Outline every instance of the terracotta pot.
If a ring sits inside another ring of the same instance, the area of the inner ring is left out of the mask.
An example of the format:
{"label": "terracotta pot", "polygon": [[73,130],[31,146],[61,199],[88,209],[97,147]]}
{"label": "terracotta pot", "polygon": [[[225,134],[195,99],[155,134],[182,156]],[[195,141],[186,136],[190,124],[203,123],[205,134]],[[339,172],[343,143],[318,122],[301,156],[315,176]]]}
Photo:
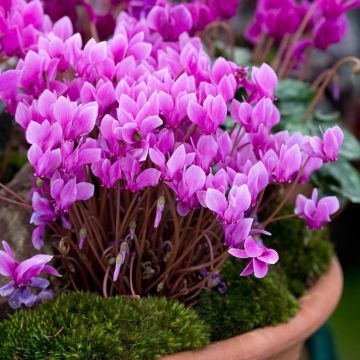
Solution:
{"label": "terracotta pot", "polygon": [[341,267],[336,257],[332,262],[331,267],[307,293],[300,299],[301,309],[294,318],[287,323],[272,327],[268,327],[251,331],[242,335],[231,338],[224,341],[213,343],[206,348],[196,352],[185,352],[172,355],[161,358],[163,360],[298,360],[303,347],[304,341],[312,335],[330,316],[336,307],[341,296],[343,281]]}

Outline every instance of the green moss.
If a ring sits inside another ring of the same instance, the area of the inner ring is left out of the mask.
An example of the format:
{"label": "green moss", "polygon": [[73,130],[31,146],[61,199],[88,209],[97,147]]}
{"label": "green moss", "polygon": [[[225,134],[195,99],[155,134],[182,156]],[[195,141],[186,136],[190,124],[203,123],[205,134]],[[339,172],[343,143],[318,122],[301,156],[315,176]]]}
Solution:
{"label": "green moss", "polygon": [[327,270],[334,254],[333,247],[328,238],[328,230],[312,231],[307,228],[302,220],[296,219],[291,220],[275,222],[268,228],[272,234],[271,241],[271,246],[278,251],[280,258],[278,265],[286,275],[287,285],[289,289],[294,296],[299,297],[310,287],[314,284],[319,277]]}
{"label": "green moss", "polygon": [[204,347],[208,342],[209,338],[208,327],[200,320],[195,312],[179,303],[161,298],[144,298],[140,300],[133,300],[122,297],[117,297],[106,299],[94,294],[84,293],[63,295],[52,301],[46,302],[35,309],[18,311],[7,320],[0,324],[0,359],[5,360],[16,357],[25,360],[47,359],[51,360],[60,359],[114,359],[129,360],[138,359],[142,360],[153,359],[165,354]]}
{"label": "green moss", "polygon": [[261,327],[278,324],[287,321],[294,316],[298,308],[298,304],[295,298],[288,290],[286,286],[286,280],[280,272],[273,270],[263,279],[258,279],[251,277],[243,278],[239,276],[240,266],[237,261],[231,260],[226,265],[223,271],[222,275],[228,286],[228,292],[223,295],[214,291],[203,294],[196,308],[201,318],[209,324],[211,328],[211,339],[212,341],[225,339]]}
{"label": "green moss", "polygon": [[[253,277],[241,278],[239,274],[247,262],[232,259],[226,264],[221,275],[228,286],[228,291],[225,295],[212,291],[202,295],[196,309],[202,319],[211,326],[211,340],[220,340],[246,332],[257,328],[286,322],[295,315],[299,307],[297,299],[303,294],[305,290],[313,285],[323,272],[327,270],[333,255],[333,246],[328,240],[327,230],[317,231],[311,231],[307,229],[303,221],[297,219],[275,222],[267,229],[273,234],[267,241],[267,245],[277,250],[280,257],[279,263],[272,267],[265,279],[257,279]],[[281,215],[290,213],[291,209],[284,209]]]}

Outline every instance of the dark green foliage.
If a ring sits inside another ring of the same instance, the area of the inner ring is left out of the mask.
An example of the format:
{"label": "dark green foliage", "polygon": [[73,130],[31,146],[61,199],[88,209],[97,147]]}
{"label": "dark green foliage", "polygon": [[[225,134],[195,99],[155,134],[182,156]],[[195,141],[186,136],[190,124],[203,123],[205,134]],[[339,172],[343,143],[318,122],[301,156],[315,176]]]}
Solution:
{"label": "dark green foliage", "polygon": [[[328,238],[328,233],[326,229],[318,231],[309,230],[301,219],[294,219],[275,222],[268,229],[273,235],[271,239],[271,247],[275,248],[278,252],[280,257],[279,266],[286,275],[288,287],[292,294],[297,297],[301,296],[307,288],[311,287],[315,282],[328,267],[333,256],[333,247]],[[284,211],[290,212],[288,209]]]}
{"label": "dark green foliage", "polygon": [[154,359],[162,355],[176,352],[204,347],[209,341],[208,327],[200,320],[194,311],[177,302],[169,301],[164,298],[144,298],[137,300],[121,297],[116,297],[105,299],[98,295],[86,293],[62,295],[52,301],[47,302],[32,310],[24,310],[16,312],[10,319],[0,323],[0,360],[13,359],[13,354],[23,360],[50,359],[105,359],[138,360]]}
{"label": "dark green foliage", "polygon": [[[238,275],[244,267],[247,262],[232,259],[227,263],[221,275],[228,286],[228,292],[224,295],[213,291],[203,294],[196,308],[201,318],[211,326],[211,340],[219,340],[234,336],[261,327],[282,323],[287,321],[294,316],[299,307],[297,300],[304,292],[308,288],[313,285],[323,272],[327,270],[333,255],[333,249],[331,244],[327,239],[327,231],[309,231],[302,220],[293,220],[275,222],[268,228],[272,235],[267,242],[268,246],[277,250],[280,257],[278,264],[272,267],[265,279],[257,279],[253,277],[243,278]],[[293,209],[287,208],[280,215],[290,213]]]}

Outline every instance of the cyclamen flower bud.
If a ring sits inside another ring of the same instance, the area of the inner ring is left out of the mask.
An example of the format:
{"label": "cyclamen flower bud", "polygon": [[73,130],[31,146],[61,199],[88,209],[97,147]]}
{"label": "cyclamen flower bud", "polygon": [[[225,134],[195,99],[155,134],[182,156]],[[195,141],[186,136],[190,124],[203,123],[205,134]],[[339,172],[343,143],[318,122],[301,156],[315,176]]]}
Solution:
{"label": "cyclamen flower bud", "polygon": [[84,246],[85,241],[87,236],[87,229],[84,227],[82,227],[79,232],[79,243],[78,245],[80,250],[82,250]]}
{"label": "cyclamen flower bud", "polygon": [[161,220],[163,211],[165,206],[165,198],[162,196],[161,195],[157,201],[156,213],[154,225],[154,228],[158,228],[159,225]]}
{"label": "cyclamen flower bud", "polygon": [[121,243],[120,250],[115,260],[115,268],[113,276],[113,281],[117,281],[121,268],[124,262],[126,257],[129,253],[129,247],[127,243],[125,241]]}

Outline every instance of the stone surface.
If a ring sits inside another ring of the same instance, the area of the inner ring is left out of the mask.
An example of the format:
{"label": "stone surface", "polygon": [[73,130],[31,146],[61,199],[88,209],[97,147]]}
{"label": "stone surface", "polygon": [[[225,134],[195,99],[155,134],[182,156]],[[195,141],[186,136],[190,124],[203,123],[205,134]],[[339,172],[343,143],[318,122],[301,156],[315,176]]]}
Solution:
{"label": "stone surface", "polygon": [[[17,259],[22,260],[27,258],[35,253],[35,249],[32,247],[31,238],[32,227],[29,223],[31,212],[23,208],[5,202],[0,199],[0,240],[6,240],[10,245],[14,252]],[[27,200],[31,186],[32,176],[32,168],[28,163],[17,173],[13,179],[7,186]],[[13,198],[2,190],[0,192],[2,196],[5,196]],[[6,278],[0,277],[0,285],[6,282]],[[0,304],[4,303],[6,299],[0,297]],[[1,309],[0,311],[0,319],[1,317]]]}
{"label": "stone surface", "polygon": [[[0,200],[0,240],[6,240],[10,245],[14,251],[18,259],[23,259],[33,254],[34,250],[31,244],[31,237],[32,227],[29,223],[32,212],[25,209],[5,202]],[[22,196],[23,198],[28,199],[29,192],[31,187],[32,175],[32,167],[26,164],[15,176],[11,182],[7,185],[14,191]],[[0,195],[12,198],[12,197],[5,193],[2,189]]]}

